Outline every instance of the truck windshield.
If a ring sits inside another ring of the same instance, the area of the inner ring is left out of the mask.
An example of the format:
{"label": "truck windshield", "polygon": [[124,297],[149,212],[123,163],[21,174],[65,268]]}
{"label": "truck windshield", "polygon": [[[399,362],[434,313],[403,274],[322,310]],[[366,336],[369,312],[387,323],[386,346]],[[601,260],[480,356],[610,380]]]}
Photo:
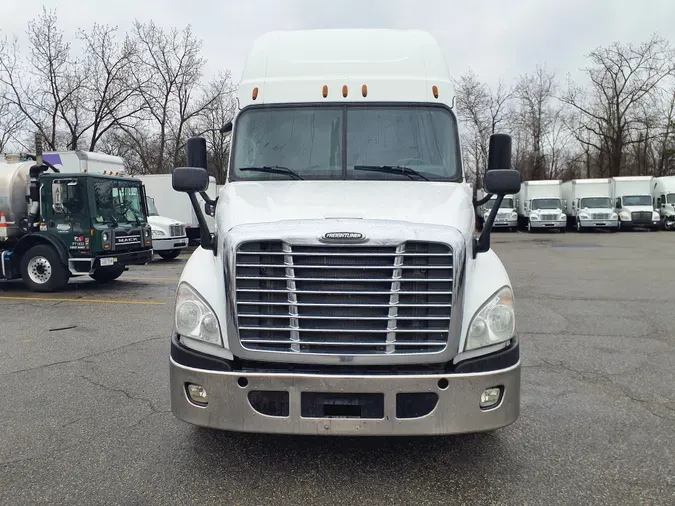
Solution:
{"label": "truck windshield", "polygon": [[532,210],[543,209],[561,209],[561,203],[560,199],[554,198],[547,198],[545,199],[533,199],[531,206]]}
{"label": "truck windshield", "polygon": [[[504,198],[500,206],[500,209],[506,208],[511,209],[515,208],[514,207],[514,203],[512,198]],[[496,199],[492,199],[485,203],[486,210],[487,209],[492,209],[493,206]]]}
{"label": "truck windshield", "polygon": [[94,190],[96,205],[96,221],[101,222],[106,222],[130,224],[140,224],[147,221],[144,208],[142,204],[142,197],[141,184],[138,182],[100,178],[102,179],[94,179]]}
{"label": "truck windshield", "polygon": [[[234,136],[233,162],[230,177],[237,180],[268,180],[299,179],[281,170],[261,172],[249,168],[280,167],[288,168],[304,180],[342,180],[346,179],[377,180],[455,181],[461,178],[458,151],[456,120],[450,111],[442,107],[397,105],[377,106],[350,105],[324,106],[266,107],[246,110],[237,119]],[[405,168],[411,169],[424,177],[413,177]]]}
{"label": "truck windshield", "polygon": [[159,216],[156,206],[154,202],[154,199],[150,197],[146,197],[146,201],[147,205],[148,213],[149,216]]}
{"label": "truck windshield", "polygon": [[582,198],[580,201],[580,208],[610,208],[612,207],[611,203],[611,199],[608,197],[593,197],[591,198]]}
{"label": "truck windshield", "polygon": [[623,206],[652,206],[652,198],[647,195],[639,195],[637,196],[622,196]]}

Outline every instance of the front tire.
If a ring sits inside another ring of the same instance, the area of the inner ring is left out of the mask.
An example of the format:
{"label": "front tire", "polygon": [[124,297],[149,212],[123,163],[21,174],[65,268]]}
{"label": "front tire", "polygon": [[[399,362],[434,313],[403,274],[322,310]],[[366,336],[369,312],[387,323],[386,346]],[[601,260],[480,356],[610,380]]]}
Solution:
{"label": "front tire", "polygon": [[156,253],[164,260],[173,260],[177,258],[180,254],[181,250],[179,249],[174,250],[157,251]]}
{"label": "front tire", "polygon": [[528,233],[532,233],[533,232],[531,224],[531,223],[528,219],[527,226],[527,231]]}
{"label": "front tire", "polygon": [[61,290],[68,283],[69,271],[61,261],[57,252],[52,246],[40,244],[32,247],[23,255],[20,265],[20,270],[23,281],[29,290],[39,292],[49,292]]}
{"label": "front tire", "polygon": [[105,283],[106,282],[110,282],[118,278],[122,275],[125,270],[124,266],[114,266],[110,267],[106,267],[95,269],[91,275],[90,273],[90,277],[99,282]]}

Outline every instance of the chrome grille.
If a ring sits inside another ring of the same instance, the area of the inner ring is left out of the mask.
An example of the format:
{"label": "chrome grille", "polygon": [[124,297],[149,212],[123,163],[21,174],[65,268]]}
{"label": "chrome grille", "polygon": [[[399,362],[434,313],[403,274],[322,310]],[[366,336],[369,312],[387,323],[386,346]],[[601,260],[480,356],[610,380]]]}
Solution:
{"label": "chrome grille", "polygon": [[556,221],[558,218],[559,217],[555,214],[542,214],[540,218],[543,221]]}
{"label": "chrome grille", "polygon": [[611,215],[606,213],[592,213],[591,215],[591,219],[596,220],[606,220],[610,219]]}
{"label": "chrome grille", "polygon": [[170,225],[170,236],[173,237],[180,237],[185,235],[185,226],[183,225]]}
{"label": "chrome grille", "polygon": [[632,223],[652,223],[652,212],[648,211],[637,211],[631,213]]}
{"label": "chrome grille", "polygon": [[242,347],[249,350],[302,353],[341,354],[390,354],[433,353],[442,351],[448,343],[453,290],[453,257],[451,248],[444,244],[424,242],[409,242],[396,246],[295,246],[279,241],[256,241],[240,244],[236,256],[236,302],[239,337]]}

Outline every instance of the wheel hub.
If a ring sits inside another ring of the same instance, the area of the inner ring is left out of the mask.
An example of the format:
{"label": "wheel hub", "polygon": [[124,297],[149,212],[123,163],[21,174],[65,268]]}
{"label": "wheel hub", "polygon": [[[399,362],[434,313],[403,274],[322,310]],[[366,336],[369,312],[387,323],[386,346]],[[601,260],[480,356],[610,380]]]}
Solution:
{"label": "wheel hub", "polygon": [[52,267],[48,259],[42,256],[37,256],[30,259],[27,268],[28,274],[30,278],[34,283],[41,284],[47,283],[50,279],[52,274]]}

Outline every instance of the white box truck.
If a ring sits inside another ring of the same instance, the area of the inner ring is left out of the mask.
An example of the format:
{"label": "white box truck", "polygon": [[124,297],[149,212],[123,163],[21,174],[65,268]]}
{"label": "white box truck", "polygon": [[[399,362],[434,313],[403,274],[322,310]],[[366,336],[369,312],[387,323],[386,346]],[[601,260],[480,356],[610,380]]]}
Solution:
{"label": "white box truck", "polygon": [[[493,228],[500,228],[512,231],[518,229],[518,216],[516,206],[516,200],[515,195],[505,195],[495,217]],[[477,217],[479,225],[480,230],[487,220],[492,209],[497,199],[497,195],[492,195],[490,199],[477,207]],[[477,189],[476,202],[482,202],[488,195],[483,189]]]}
{"label": "white box truck", "polygon": [[[194,206],[201,224],[201,244],[189,259],[178,282],[170,360],[171,408],[176,417],[193,424],[226,430],[321,435],[431,435],[488,431],[511,424],[518,418],[520,401],[520,362],[511,284],[505,268],[489,244],[490,219],[479,236],[475,235],[474,207],[462,164],[452,82],[442,51],[430,35],[417,30],[334,30],[274,32],[257,39],[248,58],[238,90],[238,110],[231,126],[232,144],[227,182],[215,206],[215,234],[210,234],[200,206]],[[511,139],[505,135],[492,135],[485,188],[501,196],[519,191],[519,172],[510,169]],[[205,139],[188,139],[188,166],[173,170],[173,186],[186,202],[208,186]]]}
{"label": "white box truck", "polygon": [[522,182],[520,191],[516,197],[518,213],[521,223],[527,228],[528,232],[545,229],[556,229],[564,233],[567,226],[567,217],[563,210],[562,187],[562,180],[534,180]]}
{"label": "white box truck", "polygon": [[46,162],[50,163],[58,169],[65,169],[69,172],[80,172],[103,173],[111,175],[125,175],[126,171],[123,158],[103,153],[82,151],[72,151],[45,152],[43,158]]}
{"label": "white box truck", "polygon": [[675,230],[675,176],[654,177],[652,184],[652,193],[654,206],[659,212],[662,224],[666,230]]}
{"label": "white box truck", "polygon": [[[182,223],[186,225],[186,233],[189,241],[194,244],[199,241],[199,225],[197,217],[189,201],[185,199],[185,195],[175,191],[172,186],[172,174],[153,174],[136,176],[144,183],[147,195],[153,199],[156,207],[167,217]],[[209,180],[209,185],[205,193],[213,200],[217,197],[215,177],[211,176]],[[215,232],[215,220],[212,216],[207,214],[206,219],[209,229]],[[195,196],[203,210],[205,201],[200,193]]]}
{"label": "white box truck", "polygon": [[568,225],[575,227],[578,232],[595,229],[606,228],[614,231],[618,230],[618,215],[615,211],[612,199],[611,178],[589,178],[587,179],[575,179],[564,182],[561,187],[565,210],[568,220]]}
{"label": "white box truck", "polygon": [[619,230],[626,230],[636,228],[651,230],[657,230],[660,226],[661,221],[659,213],[655,211],[652,199],[652,176],[625,176],[612,178],[612,195],[619,218]]}

